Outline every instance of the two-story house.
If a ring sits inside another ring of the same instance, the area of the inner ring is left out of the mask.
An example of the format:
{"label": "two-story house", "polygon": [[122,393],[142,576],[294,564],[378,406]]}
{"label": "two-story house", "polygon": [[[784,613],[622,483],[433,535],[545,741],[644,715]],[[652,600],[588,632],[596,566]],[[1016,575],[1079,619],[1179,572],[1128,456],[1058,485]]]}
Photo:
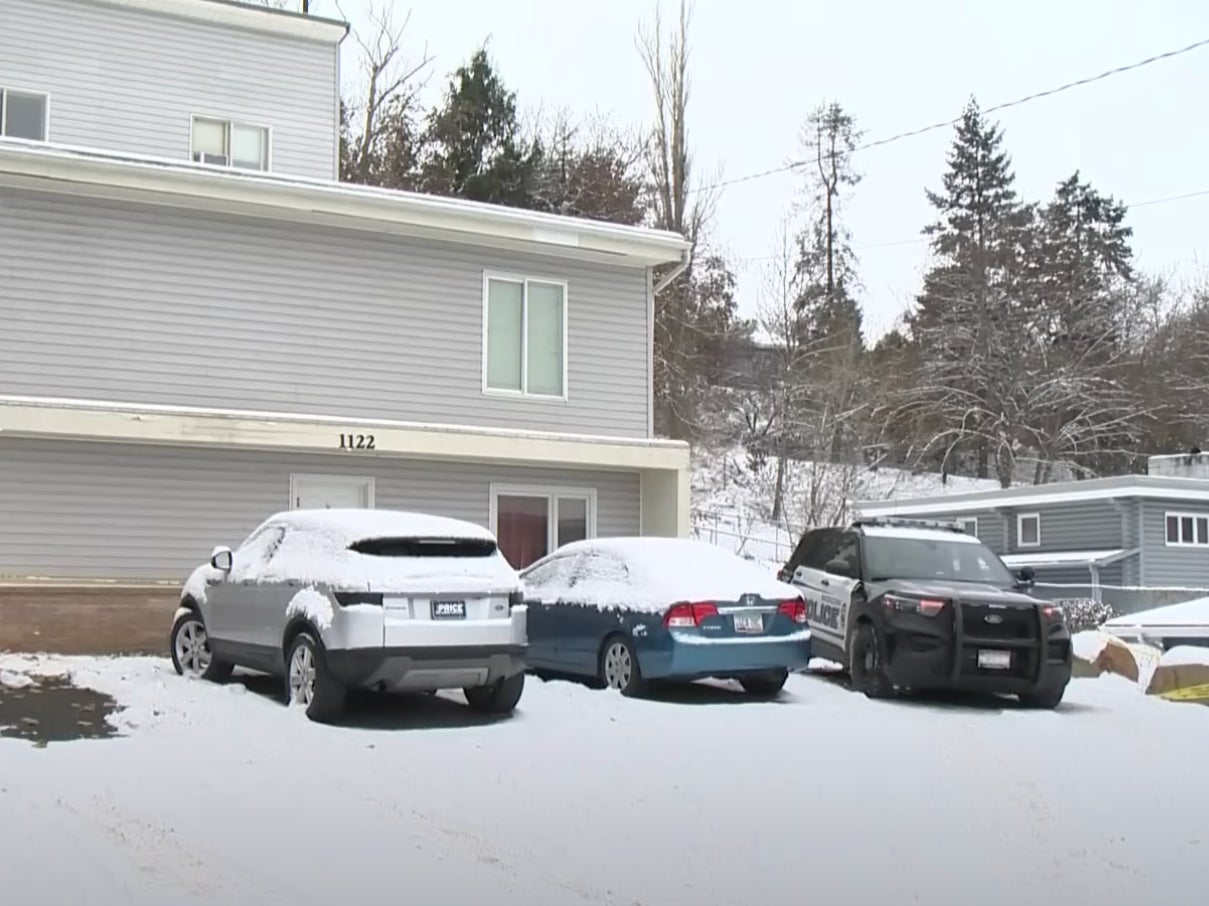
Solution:
{"label": "two-story house", "polygon": [[1149,457],[1147,474],[1065,482],[896,501],[862,501],[853,506],[864,517],[894,516],[959,522],[993,549],[1010,568],[1032,567],[1036,573],[1038,593],[1050,598],[1095,598],[1125,612],[1202,596],[1209,585],[1209,453]]}
{"label": "two-story house", "polygon": [[236,542],[269,513],[291,507],[358,505],[430,511],[488,524],[518,567],[567,541],[597,535],[689,533],[689,456],[686,444],[656,439],[652,427],[653,269],[685,262],[689,247],[680,235],[337,183],[341,22],[214,0],[3,0],[0,4],[0,576],[6,581],[178,581],[218,543]]}

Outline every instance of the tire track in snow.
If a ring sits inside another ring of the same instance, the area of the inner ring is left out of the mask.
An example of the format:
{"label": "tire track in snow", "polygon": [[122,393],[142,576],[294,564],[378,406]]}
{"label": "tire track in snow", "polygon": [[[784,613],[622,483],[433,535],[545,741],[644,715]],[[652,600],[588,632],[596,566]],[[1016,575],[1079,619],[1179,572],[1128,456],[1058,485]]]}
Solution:
{"label": "tire track in snow", "polygon": [[132,814],[110,796],[93,794],[80,806],[57,795],[52,803],[58,811],[71,818],[63,823],[67,832],[79,835],[82,826],[88,826],[100,832],[133,866],[140,876],[176,886],[200,901],[227,903],[251,901],[276,902],[288,899],[293,903],[319,906],[320,902],[301,888],[284,879],[267,879],[233,867],[229,859],[206,854],[194,841],[182,839],[175,829],[163,823]]}

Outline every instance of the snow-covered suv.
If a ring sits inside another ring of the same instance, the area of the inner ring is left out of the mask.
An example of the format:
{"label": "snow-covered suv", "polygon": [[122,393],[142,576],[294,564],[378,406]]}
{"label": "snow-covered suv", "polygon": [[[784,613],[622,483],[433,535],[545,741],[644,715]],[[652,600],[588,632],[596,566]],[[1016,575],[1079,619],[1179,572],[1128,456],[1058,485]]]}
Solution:
{"label": "snow-covered suv", "polygon": [[499,550],[493,534],[469,522],[423,514],[376,510],[294,510],[268,518],[235,550],[216,547],[209,563],[195,570],[184,587],[171,632],[171,656],[177,672],[212,680],[225,680],[236,666],[284,677],[287,701],[304,705],[309,718],[328,721],[340,713],[349,687],[386,691],[428,691],[461,687],[471,708],[492,713],[511,713],[523,693],[527,628],[518,575]]}

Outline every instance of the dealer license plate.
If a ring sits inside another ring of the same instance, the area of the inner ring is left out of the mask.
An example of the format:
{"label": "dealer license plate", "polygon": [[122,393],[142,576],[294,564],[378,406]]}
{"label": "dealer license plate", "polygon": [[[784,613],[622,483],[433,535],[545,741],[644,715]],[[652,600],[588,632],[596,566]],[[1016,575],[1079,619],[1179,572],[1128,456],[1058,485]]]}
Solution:
{"label": "dealer license plate", "polygon": [[979,650],[978,655],[978,667],[984,669],[1009,669],[1011,665],[1011,651],[989,650]]}
{"label": "dealer license plate", "polygon": [[762,616],[758,613],[753,614],[735,614],[733,618],[735,631],[741,633],[759,633],[763,631],[763,625]]}
{"label": "dealer license plate", "polygon": [[448,600],[431,602],[431,611],[433,619],[458,619],[465,618],[466,614],[465,602],[460,600],[456,601]]}

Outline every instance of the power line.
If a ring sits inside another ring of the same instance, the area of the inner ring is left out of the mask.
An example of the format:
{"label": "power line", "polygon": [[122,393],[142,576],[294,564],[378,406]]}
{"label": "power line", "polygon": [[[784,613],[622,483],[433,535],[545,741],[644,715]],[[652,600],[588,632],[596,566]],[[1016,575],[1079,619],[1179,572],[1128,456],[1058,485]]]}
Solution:
{"label": "power line", "polygon": [[[1144,207],[1153,206],[1205,196],[1209,196],[1209,189],[1203,189],[1175,195],[1162,197],[1124,205],[1126,210]],[[917,237],[857,246],[851,249],[856,252],[874,249],[917,244],[927,241],[927,237],[923,236]],[[740,266],[778,259],[778,255],[766,255],[764,256],[749,256],[730,260]]]}
{"label": "power line", "polygon": [[[1116,67],[1092,76],[1073,81],[986,108],[983,112],[988,114],[1014,107],[1093,83],[1164,60],[1188,53],[1209,44],[1209,37],[1180,48],[1160,53],[1136,62]],[[703,186],[694,191],[699,193],[747,182],[798,169],[810,163],[806,160],[797,160],[784,165]],[[853,153],[894,143],[899,141],[956,125],[961,118],[957,117],[900,133],[860,145],[853,149]]]}

